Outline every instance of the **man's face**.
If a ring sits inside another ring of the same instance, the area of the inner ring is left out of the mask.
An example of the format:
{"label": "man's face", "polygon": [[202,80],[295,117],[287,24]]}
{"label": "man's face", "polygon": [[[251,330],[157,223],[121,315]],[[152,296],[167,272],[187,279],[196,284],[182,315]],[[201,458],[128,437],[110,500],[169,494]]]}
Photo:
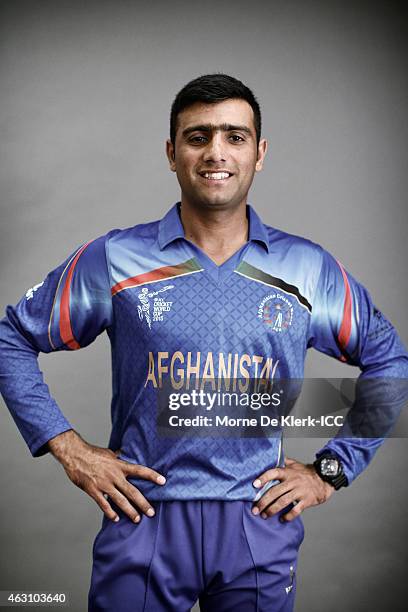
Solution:
{"label": "man's face", "polygon": [[267,146],[265,139],[261,140],[257,147],[252,107],[246,101],[239,99],[232,99],[213,104],[196,103],[178,114],[175,147],[167,140],[167,153],[171,170],[176,172],[182,194],[182,202],[186,202],[195,207],[216,209],[220,210],[235,207],[246,200],[255,172],[261,170]]}

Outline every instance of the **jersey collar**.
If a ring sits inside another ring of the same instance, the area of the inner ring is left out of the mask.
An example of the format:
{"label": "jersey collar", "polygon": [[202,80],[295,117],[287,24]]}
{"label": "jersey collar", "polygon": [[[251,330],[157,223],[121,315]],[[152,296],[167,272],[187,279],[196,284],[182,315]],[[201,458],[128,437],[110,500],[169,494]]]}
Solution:
{"label": "jersey collar", "polygon": [[[160,250],[165,248],[176,239],[185,238],[184,230],[179,213],[180,207],[180,202],[177,202],[166,214],[159,223],[159,228],[158,239]],[[248,203],[247,208],[247,216],[249,219],[249,241],[254,241],[262,243],[266,250],[270,252],[269,240],[267,230],[259,217],[253,208]]]}

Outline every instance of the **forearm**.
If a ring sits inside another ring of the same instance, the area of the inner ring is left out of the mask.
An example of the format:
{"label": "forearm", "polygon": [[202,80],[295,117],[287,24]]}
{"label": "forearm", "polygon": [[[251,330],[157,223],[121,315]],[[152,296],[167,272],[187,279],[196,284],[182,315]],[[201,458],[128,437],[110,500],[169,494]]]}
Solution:
{"label": "forearm", "polygon": [[408,399],[408,361],[404,356],[399,360],[393,360],[384,366],[373,367],[362,373],[357,381],[355,392],[355,398],[353,404],[336,436],[332,439],[318,452],[317,456],[327,452],[334,452],[342,461],[345,473],[350,483],[366,468],[376,452],[396,425],[400,414]]}
{"label": "forearm", "polygon": [[38,360],[38,353],[35,349],[21,333],[11,320],[6,318],[0,321],[0,391],[9,410],[15,422],[26,442],[33,456],[39,456],[48,451],[47,441],[73,428],[62,413],[52,396],[40,370]]}

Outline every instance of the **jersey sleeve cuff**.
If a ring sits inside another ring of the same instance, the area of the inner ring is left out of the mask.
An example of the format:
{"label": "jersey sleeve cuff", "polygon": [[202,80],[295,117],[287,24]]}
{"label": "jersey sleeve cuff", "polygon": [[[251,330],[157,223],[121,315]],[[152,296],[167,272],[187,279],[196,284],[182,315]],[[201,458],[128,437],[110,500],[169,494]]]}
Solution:
{"label": "jersey sleeve cuff", "polygon": [[74,429],[72,425],[64,418],[64,421],[58,423],[58,427],[54,427],[44,432],[38,437],[36,438],[34,442],[29,443],[29,448],[31,453],[33,457],[39,457],[44,455],[48,453],[49,451],[47,444],[48,441],[65,432]]}

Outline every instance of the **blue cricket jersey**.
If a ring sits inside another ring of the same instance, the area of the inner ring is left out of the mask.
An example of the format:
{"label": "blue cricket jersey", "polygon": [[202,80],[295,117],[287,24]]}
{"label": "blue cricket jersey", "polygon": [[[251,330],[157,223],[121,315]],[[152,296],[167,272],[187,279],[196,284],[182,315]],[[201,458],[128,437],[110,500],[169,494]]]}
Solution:
{"label": "blue cricket jersey", "polygon": [[[175,384],[192,384],[199,379],[218,376],[302,379],[307,348],[311,347],[362,369],[362,376],[408,378],[408,356],[392,325],[374,306],[367,291],[326,250],[308,240],[265,226],[251,207],[247,206],[249,241],[220,267],[184,236],[179,202],[159,221],[114,230],[81,246],[39,284],[30,289],[16,306],[8,306],[6,316],[0,323],[0,388],[9,409],[33,456],[47,453],[46,441],[72,428],[49,392],[38,366],[38,352],[82,349],[106,329],[112,350],[112,431],[108,448],[121,450],[120,457],[127,461],[146,465],[165,475],[168,481],[163,488],[145,480],[129,479],[151,500],[199,499],[254,500],[255,492],[251,482],[265,469],[278,465],[282,458],[280,437],[233,438],[189,437],[174,439],[157,434],[157,395],[168,377]],[[383,439],[333,439],[322,450],[332,450],[342,459],[349,484],[365,468]]]}

